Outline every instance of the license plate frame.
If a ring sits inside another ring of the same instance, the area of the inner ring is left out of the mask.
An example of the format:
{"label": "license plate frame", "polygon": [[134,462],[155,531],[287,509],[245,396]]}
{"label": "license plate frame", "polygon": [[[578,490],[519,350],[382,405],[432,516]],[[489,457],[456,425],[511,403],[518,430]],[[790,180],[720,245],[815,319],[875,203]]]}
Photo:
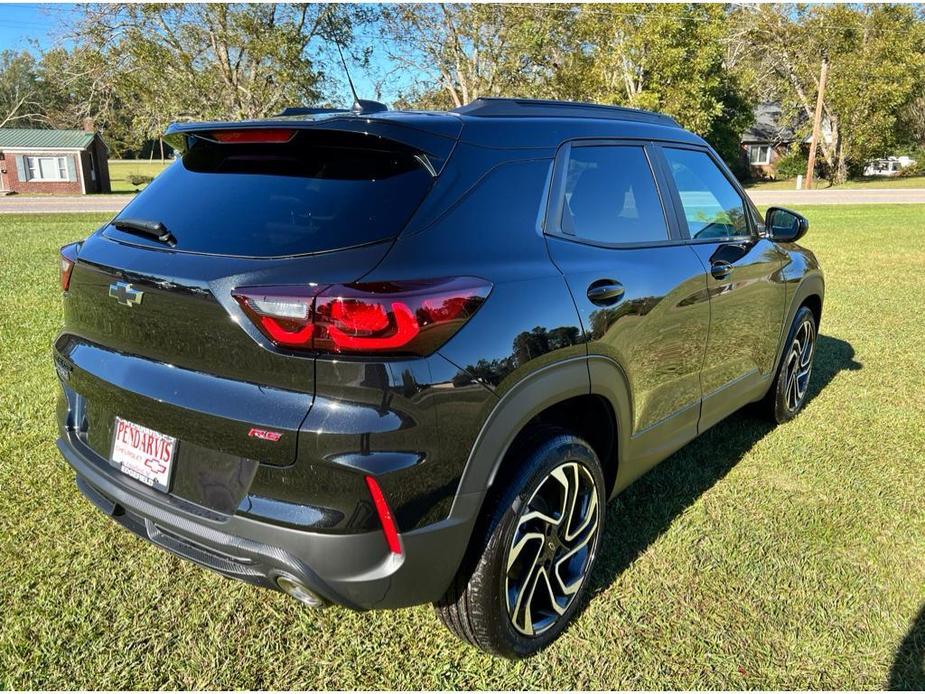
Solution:
{"label": "license plate frame", "polygon": [[169,492],[174,470],[177,452],[178,440],[174,437],[117,416],[114,419],[112,442],[109,463],[122,473],[152,488],[165,493]]}

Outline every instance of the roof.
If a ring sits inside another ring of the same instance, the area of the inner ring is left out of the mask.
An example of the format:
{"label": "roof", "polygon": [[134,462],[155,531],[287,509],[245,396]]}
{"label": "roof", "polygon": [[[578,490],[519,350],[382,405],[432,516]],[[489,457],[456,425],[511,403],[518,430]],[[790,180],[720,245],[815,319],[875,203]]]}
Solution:
{"label": "roof", "polygon": [[780,123],[781,113],[781,106],[776,103],[763,103],[756,106],[754,110],[755,123],[744,132],[741,138],[742,143],[784,143],[793,141],[795,134],[793,128],[789,125]]}
{"label": "roof", "polygon": [[571,101],[494,97],[480,97],[467,104],[448,111],[389,111],[386,106],[377,102],[359,100],[352,109],[305,107],[292,107],[284,109],[277,117],[309,116],[314,118],[340,115],[367,116],[374,114],[411,114],[435,116],[446,116],[450,114],[473,117],[493,117],[522,118],[526,117],[557,118],[584,118],[630,120],[680,127],[675,119],[661,113],[622,106]]}
{"label": "roof", "polygon": [[88,147],[95,137],[95,133],[79,130],[23,129],[0,128],[0,149],[5,148],[65,149],[84,149]]}
{"label": "roof", "polygon": [[185,147],[183,135],[207,130],[275,127],[290,127],[355,131],[396,140],[443,158],[449,155],[455,142],[505,149],[547,149],[556,147],[565,140],[581,138],[619,138],[660,140],[704,144],[700,137],[683,129],[670,117],[657,113],[628,108],[571,102],[518,99],[480,98],[461,108],[451,111],[381,111],[366,113],[336,109],[292,109],[272,118],[248,121],[201,122],[172,123],[167,130],[166,140],[181,152]]}

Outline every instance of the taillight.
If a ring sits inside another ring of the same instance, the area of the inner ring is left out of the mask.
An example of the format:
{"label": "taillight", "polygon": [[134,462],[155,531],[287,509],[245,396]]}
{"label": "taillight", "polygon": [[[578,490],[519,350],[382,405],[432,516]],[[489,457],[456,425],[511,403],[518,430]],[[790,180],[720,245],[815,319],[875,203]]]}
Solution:
{"label": "taillight", "polygon": [[294,137],[296,131],[292,129],[276,128],[249,128],[251,129],[227,130],[218,130],[210,132],[212,139],[222,143],[239,143],[243,144],[264,143],[287,143]]}
{"label": "taillight", "polygon": [[79,247],[79,243],[73,243],[61,248],[59,254],[59,280],[62,291],[68,291],[72,271],[77,259]]}
{"label": "taillight", "polygon": [[235,290],[233,294],[251,320],[273,343],[287,348],[338,353],[371,353],[427,355],[439,348],[475,313],[488,296],[492,285],[483,279],[465,277],[439,280],[361,283],[323,287],[254,287]]}

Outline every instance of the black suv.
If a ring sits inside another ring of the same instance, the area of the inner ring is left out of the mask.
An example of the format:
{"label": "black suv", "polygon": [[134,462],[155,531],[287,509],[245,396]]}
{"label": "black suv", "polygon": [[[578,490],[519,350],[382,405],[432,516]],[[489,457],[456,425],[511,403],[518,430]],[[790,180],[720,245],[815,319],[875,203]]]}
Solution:
{"label": "black suv", "polygon": [[762,401],[775,421],[789,420],[804,405],[823,300],[823,278],[814,255],[794,243],[809,226],[802,216],[774,207],[763,220],[711,147],[664,115],[616,107],[508,99],[480,99],[453,112],[389,112],[366,105],[347,111],[296,109],[260,122],[173,124],[166,136],[179,158],[107,225],[60,253],[65,325],[53,348],[61,387],[58,444],[83,494],[116,522],[165,549],[230,577],[285,592],[310,606],[334,603],[355,609],[394,608],[428,602],[456,635],[492,653],[523,657],[552,642],[579,608],[602,536],[606,502],[659,461],[746,403]]}

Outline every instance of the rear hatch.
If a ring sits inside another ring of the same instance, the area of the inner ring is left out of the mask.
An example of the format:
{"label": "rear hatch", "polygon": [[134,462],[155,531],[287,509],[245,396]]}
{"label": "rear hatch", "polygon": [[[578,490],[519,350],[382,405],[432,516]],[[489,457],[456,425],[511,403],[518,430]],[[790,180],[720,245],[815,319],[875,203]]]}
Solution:
{"label": "rear hatch", "polygon": [[334,284],[357,281],[378,263],[432,186],[434,169],[425,152],[409,144],[380,137],[370,125],[361,133],[330,129],[247,127],[182,131],[184,153],[113,220],[82,244],[65,297],[65,327],[56,345],[60,367],[86,413],[83,438],[99,455],[109,458],[116,416],[179,439],[181,453],[217,451],[227,456],[284,466],[294,462],[298,428],[310,408],[314,391],[314,357],[274,347],[249,321],[231,292],[241,286]]}

